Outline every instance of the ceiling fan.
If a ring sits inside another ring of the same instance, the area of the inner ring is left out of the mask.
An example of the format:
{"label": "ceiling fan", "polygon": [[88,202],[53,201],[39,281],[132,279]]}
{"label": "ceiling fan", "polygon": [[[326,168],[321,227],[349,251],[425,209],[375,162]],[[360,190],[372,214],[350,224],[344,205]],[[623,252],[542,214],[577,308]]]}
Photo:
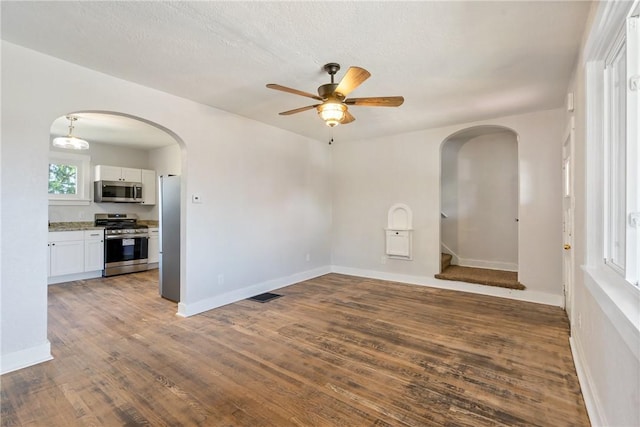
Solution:
{"label": "ceiling fan", "polygon": [[333,127],[339,124],[345,124],[353,122],[355,118],[348,110],[348,106],[387,107],[396,107],[402,105],[404,101],[403,96],[381,97],[351,98],[345,97],[372,75],[365,69],[358,67],[350,67],[345,75],[339,83],[334,83],[334,76],[340,69],[340,65],[336,63],[328,63],[322,68],[331,76],[331,82],[318,87],[318,95],[275,84],[267,84],[266,87],[272,89],[303,96],[322,102],[317,104],[278,113],[282,115],[290,115],[316,108],[320,116],[328,126]]}

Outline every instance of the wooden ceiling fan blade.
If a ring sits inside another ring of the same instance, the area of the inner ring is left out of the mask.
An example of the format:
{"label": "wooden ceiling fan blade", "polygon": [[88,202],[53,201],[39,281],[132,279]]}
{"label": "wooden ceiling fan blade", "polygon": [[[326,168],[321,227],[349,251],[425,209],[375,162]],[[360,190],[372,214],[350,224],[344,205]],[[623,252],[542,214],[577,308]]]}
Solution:
{"label": "wooden ceiling fan blade", "polygon": [[334,92],[339,93],[346,97],[350,93],[372,75],[366,70],[362,68],[358,67],[350,67],[345,75],[340,82],[336,88]]}
{"label": "wooden ceiling fan blade", "polygon": [[348,105],[362,106],[379,107],[396,107],[402,105],[405,99],[401,96],[393,96],[391,97],[377,97],[355,98],[347,99],[343,102]]}
{"label": "wooden ceiling fan blade", "polygon": [[342,119],[341,124],[347,124],[352,122],[355,121],[355,117],[347,110],[346,112],[345,110],[345,116],[343,120]]}
{"label": "wooden ceiling fan blade", "polygon": [[317,105],[312,105],[295,109],[282,112],[279,113],[279,115],[290,115],[309,110],[317,107],[322,104],[315,104]]}
{"label": "wooden ceiling fan blade", "polygon": [[324,100],[320,97],[316,95],[306,92],[291,88],[276,84],[267,84],[266,87],[272,89],[281,91],[298,95],[307,97],[321,101],[323,101]]}

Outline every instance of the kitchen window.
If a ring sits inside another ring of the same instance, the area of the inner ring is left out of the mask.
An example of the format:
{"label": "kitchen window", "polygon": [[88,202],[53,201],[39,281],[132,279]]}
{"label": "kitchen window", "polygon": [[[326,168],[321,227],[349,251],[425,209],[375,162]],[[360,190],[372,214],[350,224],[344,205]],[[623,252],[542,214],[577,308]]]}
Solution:
{"label": "kitchen window", "polygon": [[50,152],[49,161],[48,189],[49,205],[88,205],[90,202],[90,156],[69,153],[59,152]]}

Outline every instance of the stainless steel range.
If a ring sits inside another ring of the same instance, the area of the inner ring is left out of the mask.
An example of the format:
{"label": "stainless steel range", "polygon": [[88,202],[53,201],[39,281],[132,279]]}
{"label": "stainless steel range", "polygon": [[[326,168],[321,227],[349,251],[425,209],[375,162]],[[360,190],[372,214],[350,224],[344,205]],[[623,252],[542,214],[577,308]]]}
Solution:
{"label": "stainless steel range", "polygon": [[148,264],[148,227],[137,223],[137,215],[133,214],[95,214],[95,226],[105,226],[105,256],[103,277],[147,270]]}

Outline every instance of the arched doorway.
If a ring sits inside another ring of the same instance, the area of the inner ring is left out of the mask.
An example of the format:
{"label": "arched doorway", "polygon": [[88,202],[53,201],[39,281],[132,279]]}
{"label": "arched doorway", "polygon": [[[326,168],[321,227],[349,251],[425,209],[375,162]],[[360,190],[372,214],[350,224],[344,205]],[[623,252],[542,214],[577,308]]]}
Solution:
{"label": "arched doorway", "polygon": [[[441,267],[444,271],[449,264],[462,267],[492,270],[488,275],[496,275],[495,271],[511,272],[517,283],[518,259],[518,218],[519,196],[518,159],[518,136],[513,130],[498,126],[479,126],[461,130],[445,139],[441,148],[441,222],[440,231],[442,259]],[[450,279],[491,285],[484,279],[476,280]],[[495,286],[504,286],[499,283]]]}
{"label": "arched doorway", "polygon": [[[50,131],[51,143],[56,137],[71,134],[69,117],[73,118],[73,135],[89,142],[88,149],[79,150],[59,148],[50,143],[49,167],[50,171],[49,205],[48,212],[50,231],[66,230],[68,225],[75,227],[91,225],[98,215],[128,214],[149,231],[148,246],[148,262],[144,260],[144,267],[133,271],[153,269],[159,266],[158,230],[160,205],[158,177],[165,175],[182,175],[184,143],[174,132],[156,123],[123,113],[107,111],[77,111],[60,117],[53,121]],[[106,178],[108,167],[110,176],[120,169],[128,172],[128,177],[138,174],[138,178],[127,178],[122,180],[141,184],[143,199],[135,203],[116,203],[106,200],[102,201],[95,198],[94,181],[100,179],[104,181],[113,181],[117,178]],[[87,254],[88,247],[98,255],[99,245],[89,245],[85,242],[86,259],[93,259],[89,268],[85,259],[84,271],[78,272],[78,267],[61,271],[50,268],[49,284],[101,276],[96,258]],[[70,180],[76,195],[64,194],[51,195],[51,168],[54,161],[69,166],[77,176]],[[181,258],[178,252],[174,261],[179,267]],[[81,259],[81,246],[75,254]],[[99,171],[103,171],[103,177],[98,178]],[[178,197],[177,208],[179,213],[180,202]],[[51,271],[56,272],[53,281]],[[139,255],[140,262],[145,257]],[[125,239],[137,241],[141,239]],[[107,248],[106,242],[102,247]]]}

